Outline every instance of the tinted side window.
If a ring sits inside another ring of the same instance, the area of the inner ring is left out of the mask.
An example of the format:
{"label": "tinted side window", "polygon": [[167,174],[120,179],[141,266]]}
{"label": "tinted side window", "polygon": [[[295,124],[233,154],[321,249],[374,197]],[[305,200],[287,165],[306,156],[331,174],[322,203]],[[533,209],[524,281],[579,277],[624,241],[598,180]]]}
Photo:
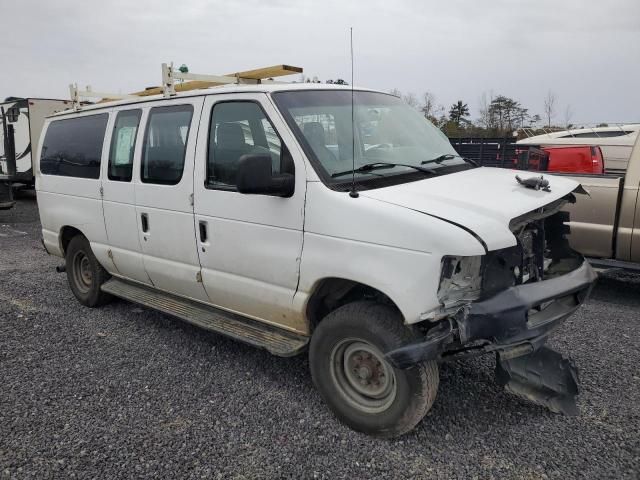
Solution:
{"label": "tinted side window", "polygon": [[108,115],[104,114],[86,116],[75,118],[52,121],[47,129],[43,144],[40,162],[40,169],[42,174],[98,179],[100,175],[100,166],[102,150]]}
{"label": "tinted side window", "polygon": [[133,160],[135,143],[142,110],[137,109],[135,110],[121,111],[117,113],[116,120],[111,141],[108,169],[108,178],[111,180],[131,182]]}
{"label": "tinted side window", "polygon": [[270,155],[272,160],[272,173],[293,173],[293,163],[286,149],[282,145],[281,141],[273,126],[260,106],[253,102],[223,102],[214,105],[211,118],[209,137],[206,186],[212,188],[235,188],[238,162],[241,157],[246,154],[259,154]]}
{"label": "tinted side window", "polygon": [[142,182],[159,184],[172,185],[179,183],[183,173],[186,148],[193,110],[192,105],[176,105],[178,106],[155,107],[151,109],[147,123],[142,155],[141,176]]}

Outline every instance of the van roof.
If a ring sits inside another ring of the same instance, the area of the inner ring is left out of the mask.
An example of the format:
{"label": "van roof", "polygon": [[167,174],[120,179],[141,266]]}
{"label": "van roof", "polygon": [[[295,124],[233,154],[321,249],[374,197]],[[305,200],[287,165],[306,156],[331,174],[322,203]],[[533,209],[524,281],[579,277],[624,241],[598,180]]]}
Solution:
{"label": "van roof", "polygon": [[[347,85],[328,84],[316,83],[270,83],[268,84],[231,84],[211,87],[183,92],[179,92],[174,96],[168,98],[160,94],[111,101],[82,106],[80,111],[71,109],[53,114],[51,117],[55,117],[114,107],[123,105],[143,103],[164,100],[193,97],[197,96],[236,93],[271,93],[281,91],[304,90],[346,90],[351,91],[352,87]],[[379,91],[365,88],[355,87],[353,89],[357,91],[365,91],[381,93],[386,93]]]}

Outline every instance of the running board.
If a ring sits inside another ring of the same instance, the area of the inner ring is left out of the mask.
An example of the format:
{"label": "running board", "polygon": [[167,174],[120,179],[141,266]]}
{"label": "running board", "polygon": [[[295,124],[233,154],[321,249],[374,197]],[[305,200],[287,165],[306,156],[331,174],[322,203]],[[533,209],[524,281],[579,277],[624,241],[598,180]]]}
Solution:
{"label": "running board", "polygon": [[102,291],[123,299],[139,304],[179,318],[204,329],[212,331],[259,348],[264,348],[274,355],[286,357],[298,354],[307,346],[309,338],[257,321],[167,293],[145,286],[128,282],[120,279],[113,278],[102,285]]}

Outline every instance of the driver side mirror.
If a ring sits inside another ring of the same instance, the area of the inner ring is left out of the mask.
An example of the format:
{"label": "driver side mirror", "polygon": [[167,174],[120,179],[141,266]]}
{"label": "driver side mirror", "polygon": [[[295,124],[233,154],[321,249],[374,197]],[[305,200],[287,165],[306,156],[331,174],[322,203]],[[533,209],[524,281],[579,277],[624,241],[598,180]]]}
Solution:
{"label": "driver side mirror", "polygon": [[270,155],[260,154],[247,154],[240,157],[237,169],[236,178],[237,189],[240,193],[247,194],[258,194],[285,197],[290,197],[294,194],[295,180],[294,175],[288,173],[272,174],[272,160]]}

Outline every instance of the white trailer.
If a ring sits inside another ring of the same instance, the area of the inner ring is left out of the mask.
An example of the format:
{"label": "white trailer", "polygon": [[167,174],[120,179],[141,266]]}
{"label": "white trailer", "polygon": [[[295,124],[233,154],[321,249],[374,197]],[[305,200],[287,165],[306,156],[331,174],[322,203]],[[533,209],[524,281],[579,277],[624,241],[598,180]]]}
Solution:
{"label": "white trailer", "polygon": [[37,148],[45,117],[57,112],[71,108],[72,102],[68,100],[29,98],[18,98],[10,97],[0,104],[0,209],[7,209],[14,205],[12,188],[17,185],[32,186],[34,181],[32,152]]}

